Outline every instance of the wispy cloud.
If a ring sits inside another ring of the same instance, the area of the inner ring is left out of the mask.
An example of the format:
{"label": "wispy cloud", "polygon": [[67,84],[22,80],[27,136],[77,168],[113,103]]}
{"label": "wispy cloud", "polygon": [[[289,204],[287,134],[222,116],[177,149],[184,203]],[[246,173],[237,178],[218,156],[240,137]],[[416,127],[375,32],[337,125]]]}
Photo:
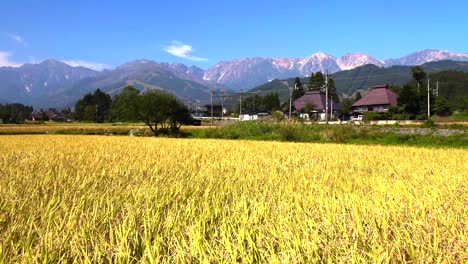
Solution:
{"label": "wispy cloud", "polygon": [[178,41],[172,41],[172,45],[163,48],[163,50],[173,55],[178,57],[183,58],[194,61],[207,61],[208,59],[191,55],[189,54],[193,52],[194,51],[191,45],[188,45]]}
{"label": "wispy cloud", "polygon": [[21,64],[16,62],[11,61],[9,58],[11,55],[11,53],[9,52],[4,51],[0,51],[0,67],[5,66],[13,67],[17,67],[21,66]]}
{"label": "wispy cloud", "polygon": [[22,36],[15,34],[10,33],[6,33],[4,34],[8,36],[8,38],[9,38],[13,41],[19,44],[24,46],[28,46],[29,45]]}
{"label": "wispy cloud", "polygon": [[62,62],[74,67],[80,66],[100,71],[104,69],[108,69],[112,68],[112,66],[102,63],[91,62],[87,61],[79,60],[63,60]]}

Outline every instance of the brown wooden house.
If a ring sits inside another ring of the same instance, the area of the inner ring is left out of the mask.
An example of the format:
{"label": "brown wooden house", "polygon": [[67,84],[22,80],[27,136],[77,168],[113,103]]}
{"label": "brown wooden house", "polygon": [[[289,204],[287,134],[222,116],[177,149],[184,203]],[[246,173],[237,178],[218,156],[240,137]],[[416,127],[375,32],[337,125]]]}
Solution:
{"label": "brown wooden house", "polygon": [[[324,115],[326,106],[326,101],[324,92],[318,91],[307,91],[303,96],[297,99],[293,103],[295,108],[297,112],[302,112],[303,108],[309,105],[313,106],[313,111],[308,115],[312,114],[314,119],[324,119]],[[329,109],[329,117],[338,116],[342,108],[341,103],[334,103],[330,96],[328,105]]]}
{"label": "brown wooden house", "polygon": [[383,113],[388,111],[389,107],[397,105],[398,94],[389,89],[388,85],[378,85],[380,86],[375,86],[371,89],[369,93],[353,104],[352,107],[353,112],[358,113],[363,113],[372,111],[373,112]]}

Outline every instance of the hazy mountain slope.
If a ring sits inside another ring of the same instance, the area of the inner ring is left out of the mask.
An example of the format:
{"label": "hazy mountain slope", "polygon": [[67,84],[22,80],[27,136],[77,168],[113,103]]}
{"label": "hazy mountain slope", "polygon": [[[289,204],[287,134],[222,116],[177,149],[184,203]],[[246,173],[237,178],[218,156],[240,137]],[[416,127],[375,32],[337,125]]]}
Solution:
{"label": "hazy mountain slope", "polygon": [[9,102],[20,102],[28,104],[32,102],[34,98],[41,97],[56,93],[57,91],[73,84],[82,79],[99,75],[101,73],[96,71],[82,67],[72,67],[62,62],[51,60],[47,60],[39,64],[25,64],[19,68],[7,67],[0,67],[0,97]]}
{"label": "hazy mountain slope", "polygon": [[140,61],[136,61],[118,67],[114,70],[106,71],[100,75],[95,77],[83,79],[67,89],[55,94],[53,97],[63,99],[57,100],[52,98],[47,102],[51,102],[55,105],[59,104],[64,105],[73,105],[76,100],[87,92],[91,92],[99,88],[104,91],[113,94],[119,93],[121,89],[127,85],[132,85],[141,90],[145,88],[158,88],[172,93],[182,99],[187,98],[195,98],[207,101],[209,98],[209,91],[210,87],[191,80],[180,79],[176,74],[165,67],[161,67],[158,63],[149,63]]}
{"label": "hazy mountain slope", "polygon": [[139,60],[124,64],[113,70],[106,70],[99,72],[81,67],[73,67],[58,61],[48,60],[38,64],[26,64],[18,68],[0,67],[0,97],[6,102],[19,102],[33,105],[37,108],[44,107],[63,107],[72,106],[81,96],[98,88],[104,91],[111,91],[115,94],[122,88],[130,83],[142,89],[147,86],[159,88],[175,94],[180,98],[191,97],[203,100],[208,100],[209,96],[210,83],[203,80],[203,70],[193,66],[189,67],[182,64],[159,63],[147,60]]}

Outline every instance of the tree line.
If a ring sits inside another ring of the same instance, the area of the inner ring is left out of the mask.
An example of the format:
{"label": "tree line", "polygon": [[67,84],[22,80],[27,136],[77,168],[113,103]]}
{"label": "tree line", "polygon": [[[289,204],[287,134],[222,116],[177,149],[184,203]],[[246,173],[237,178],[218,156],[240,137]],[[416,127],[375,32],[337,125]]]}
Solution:
{"label": "tree line", "polygon": [[137,89],[131,86],[126,86],[119,95],[116,95],[113,99],[107,94],[98,89],[93,94],[89,93],[85,95],[76,103],[74,116],[76,120],[82,121],[107,122],[136,122],[140,121],[145,123],[155,135],[164,134],[178,134],[181,124],[189,124],[192,119],[189,109],[172,94],[163,91],[155,90],[149,90],[142,93]]}
{"label": "tree line", "polygon": [[10,104],[0,104],[0,119],[1,119],[3,123],[21,123],[28,119],[33,111],[33,107],[31,106],[24,105],[19,103],[14,103]]}
{"label": "tree line", "polygon": [[[432,80],[430,91],[430,101],[431,115],[447,116],[451,115],[454,110],[461,111],[466,111],[468,104],[468,95],[466,88],[466,83],[468,83],[468,73],[457,71],[445,71],[429,74],[420,66],[414,66],[411,71],[413,79],[402,86],[394,85],[389,86],[398,96],[398,105],[390,107],[387,113],[380,114],[369,112],[368,115],[375,115],[371,118],[380,119],[427,119],[427,79]],[[325,77],[320,71],[312,74],[308,80],[310,82],[306,85],[301,83],[301,78],[295,77],[295,88],[292,92],[292,101],[301,97],[308,91],[318,90],[323,92],[325,87]],[[353,96],[347,97],[341,99],[342,109],[342,114],[349,114],[352,110],[352,104],[362,98],[361,92],[356,92]],[[328,78],[328,92],[333,101],[338,103],[340,100],[338,96],[333,78]],[[437,95],[435,89],[435,80],[439,80],[440,88]]]}
{"label": "tree line", "polygon": [[[407,83],[403,87],[397,86],[391,86],[391,89],[398,94],[398,105],[390,108],[389,111],[389,115],[392,115],[394,119],[414,119],[423,120],[428,118],[427,113],[428,104],[430,103],[431,115],[435,114],[441,116],[448,116],[452,114],[453,110],[459,110],[464,111],[466,107],[467,99],[466,91],[462,92],[458,95],[451,98],[447,96],[449,94],[454,90],[454,84],[447,85],[443,83],[444,88],[440,89],[441,93],[436,94],[435,80],[439,79],[444,80],[444,76],[451,75],[453,71],[445,71],[434,74],[429,74],[420,66],[416,66],[411,69],[413,79]],[[456,97],[464,97],[465,102],[457,103]],[[457,77],[451,78],[451,82],[457,82]],[[432,85],[430,82],[428,89],[427,84],[428,80],[432,80]],[[462,75],[468,76],[467,73],[458,72]],[[429,103],[427,98],[428,90],[429,88]],[[466,76],[464,80],[468,80]],[[451,99],[450,102],[447,98]]]}
{"label": "tree line", "polygon": [[[428,118],[427,113],[428,100],[427,99],[427,79],[433,80],[429,88],[430,98],[429,102],[431,111],[431,115],[446,116],[451,115],[454,110],[465,111],[468,105],[468,95],[466,91],[466,83],[468,83],[468,73],[455,71],[444,71],[432,74],[428,74],[421,66],[414,66],[411,71],[413,79],[402,86],[396,85],[389,85],[389,88],[398,95],[397,105],[390,107],[388,112],[383,114],[367,113],[374,116],[367,118],[371,119],[424,120]],[[350,97],[343,99],[343,105],[342,110],[345,114],[351,111],[351,105],[362,97],[358,91],[354,97]],[[440,80],[440,88],[437,95],[435,83],[436,80]]]}
{"label": "tree line", "polygon": [[275,111],[280,110],[281,104],[278,93],[276,92],[269,92],[263,95],[255,94],[247,96],[242,99],[242,106],[239,102],[235,107],[234,112],[239,113],[239,111],[242,107],[242,113],[248,113],[253,112],[251,113],[266,112],[271,113]]}
{"label": "tree line", "polygon": [[[75,105],[75,110],[70,116],[70,108],[66,116],[81,121],[104,122],[136,122],[141,121],[146,123],[154,133],[161,133],[165,131],[177,131],[181,124],[190,123],[190,111],[174,95],[161,91],[153,90],[142,93],[137,89],[131,86],[124,87],[121,93],[113,98],[108,94],[98,89],[93,93],[85,94]],[[390,85],[391,89],[398,94],[398,105],[391,107],[384,118],[399,119],[427,119],[427,90],[426,83],[428,78],[433,80],[430,93],[431,114],[436,114],[440,116],[446,116],[451,115],[453,111],[466,111],[468,107],[468,95],[466,87],[468,80],[468,73],[457,71],[445,71],[429,74],[420,66],[416,66],[411,69],[413,79],[402,87],[395,85]],[[242,98],[242,112],[273,112],[277,110],[288,111],[289,102],[281,103],[277,92],[271,92],[264,95],[255,94]],[[30,117],[33,111],[33,107],[17,103],[0,105],[0,118],[3,123],[21,123]],[[292,100],[298,99],[308,91],[324,91],[325,85],[325,77],[320,71],[311,75],[307,83],[302,83],[299,77],[295,77],[295,84],[292,93]],[[342,99],[342,113],[351,113],[351,105],[362,97],[358,91],[354,96]],[[329,96],[336,102],[340,102],[333,78],[328,78],[328,85]],[[434,95],[434,80],[440,80],[439,95]],[[238,112],[240,108],[239,102],[235,107],[234,112]]]}
{"label": "tree line", "polygon": [[292,100],[295,100],[303,96],[308,91],[320,91],[325,93],[327,88],[329,97],[337,104],[340,100],[336,88],[335,82],[332,77],[328,76],[328,82],[326,82],[326,76],[324,76],[322,72],[318,71],[319,72],[312,73],[310,77],[309,76],[309,81],[306,85],[302,84],[301,79],[298,77],[295,78],[295,82],[294,89],[292,92]]}

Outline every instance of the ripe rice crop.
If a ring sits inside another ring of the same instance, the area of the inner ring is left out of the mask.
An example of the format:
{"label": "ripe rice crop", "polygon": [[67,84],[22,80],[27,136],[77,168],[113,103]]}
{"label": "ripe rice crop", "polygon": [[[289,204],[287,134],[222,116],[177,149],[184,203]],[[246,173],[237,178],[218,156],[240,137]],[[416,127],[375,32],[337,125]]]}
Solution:
{"label": "ripe rice crop", "polygon": [[[142,123],[118,124],[102,123],[104,124],[90,123],[50,123],[42,124],[0,124],[0,135],[23,134],[96,134],[109,134],[128,135],[131,130],[137,129],[151,135],[152,133],[148,127]],[[204,129],[204,127],[198,126],[183,126],[183,130],[191,129],[190,130]]]}
{"label": "ripe rice crop", "polygon": [[121,262],[176,263],[199,262],[207,263],[258,262],[291,263],[330,262],[370,262],[374,263],[415,262],[443,262],[462,263],[468,260],[468,151],[464,149],[433,149],[402,147],[217,140],[53,135],[0,136],[0,262],[91,262],[96,263]]}

